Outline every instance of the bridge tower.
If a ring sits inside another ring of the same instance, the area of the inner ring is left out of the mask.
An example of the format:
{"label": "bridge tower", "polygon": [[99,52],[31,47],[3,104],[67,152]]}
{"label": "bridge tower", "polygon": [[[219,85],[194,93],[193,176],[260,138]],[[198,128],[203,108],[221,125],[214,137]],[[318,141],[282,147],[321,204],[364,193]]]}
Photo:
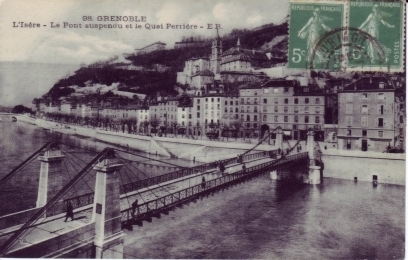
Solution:
{"label": "bridge tower", "polygon": [[307,135],[307,141],[306,148],[310,160],[309,169],[308,183],[311,184],[321,184],[320,167],[315,165],[315,160],[314,156],[315,152],[314,132],[313,129],[309,128]]}
{"label": "bridge tower", "polygon": [[120,164],[113,150],[108,150],[106,155],[94,168],[97,172],[96,176],[94,202],[92,219],[95,223],[95,236],[94,241],[96,257],[97,259],[116,258],[123,258],[123,236],[126,235],[122,232],[121,225],[120,200],[120,181],[118,171],[122,168],[123,164]]}
{"label": "bridge tower", "polygon": [[283,148],[283,131],[281,127],[279,125],[276,129],[276,136],[275,145],[282,150]]}
{"label": "bridge tower", "polygon": [[62,153],[59,147],[56,143],[51,143],[48,148],[44,153],[44,154],[38,157],[41,162],[38,193],[37,197],[36,206],[37,208],[45,206],[47,202],[47,200],[53,198],[63,187],[63,177],[61,173],[60,175],[62,161],[65,156]]}

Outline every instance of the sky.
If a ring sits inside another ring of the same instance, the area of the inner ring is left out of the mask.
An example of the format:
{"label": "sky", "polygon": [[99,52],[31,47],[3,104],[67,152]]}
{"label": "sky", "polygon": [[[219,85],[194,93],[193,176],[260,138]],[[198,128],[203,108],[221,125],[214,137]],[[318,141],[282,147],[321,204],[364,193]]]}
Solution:
{"label": "sky", "polygon": [[[0,63],[13,63],[19,69],[18,63],[36,63],[45,64],[47,74],[54,67],[64,64],[70,68],[66,71],[62,68],[54,68],[58,71],[49,76],[49,82],[43,80],[39,86],[31,73],[41,73],[41,69],[18,72],[10,66],[3,70],[0,65],[0,104],[10,105],[37,97],[38,92],[42,93],[52,87],[52,83],[74,70],[68,65],[77,66],[82,63],[89,64],[96,61],[103,60],[125,53],[132,53],[134,49],[141,48],[153,42],[160,41],[167,44],[166,48],[172,48],[175,42],[181,40],[182,36],[188,36],[199,35],[213,38],[217,32],[213,29],[206,29],[208,23],[221,25],[220,35],[228,33],[235,28],[251,28],[268,23],[280,24],[289,13],[289,1],[271,0],[244,1],[240,0],[146,0],[63,0],[0,0]],[[146,23],[139,22],[143,29],[134,29],[136,22],[109,22],[97,21],[97,16],[146,16]],[[166,26],[167,22],[174,25],[183,24],[194,24],[205,27],[194,30],[180,29],[146,29],[146,24]],[[12,94],[21,92],[19,84],[14,84],[16,73],[20,77],[25,77],[24,82],[31,82],[36,91],[32,91],[25,96]],[[124,27],[128,24],[132,24],[133,29],[98,29],[84,28],[86,24],[120,24]],[[19,22],[40,24],[40,28],[28,28],[14,27]],[[62,28],[64,23],[75,24],[81,24],[82,28]],[[82,20],[84,16],[92,16],[92,22]],[[51,28],[51,22],[55,25],[60,23],[60,28]]]}

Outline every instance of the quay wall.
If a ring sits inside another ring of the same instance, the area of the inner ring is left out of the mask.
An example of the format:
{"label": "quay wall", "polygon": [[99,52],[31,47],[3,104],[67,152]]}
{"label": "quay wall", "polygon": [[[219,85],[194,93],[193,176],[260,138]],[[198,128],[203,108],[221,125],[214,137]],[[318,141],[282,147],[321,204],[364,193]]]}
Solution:
{"label": "quay wall", "polygon": [[336,151],[323,152],[324,172],[322,176],[332,178],[346,179],[353,180],[356,176],[358,181],[366,181],[373,182],[373,176],[376,175],[378,183],[384,183],[400,185],[405,185],[406,181],[406,166],[405,154],[377,153],[368,153],[356,151],[344,151],[334,150]]}

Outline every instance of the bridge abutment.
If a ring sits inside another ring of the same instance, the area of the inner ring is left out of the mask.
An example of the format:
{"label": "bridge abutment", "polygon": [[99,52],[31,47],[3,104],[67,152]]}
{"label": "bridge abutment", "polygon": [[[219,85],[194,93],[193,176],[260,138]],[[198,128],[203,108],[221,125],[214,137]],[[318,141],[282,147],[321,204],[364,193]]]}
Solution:
{"label": "bridge abutment", "polygon": [[113,150],[109,150],[105,158],[98,163],[93,169],[97,171],[95,187],[95,195],[92,219],[95,223],[95,236],[94,240],[95,250],[95,256],[97,259],[118,258],[123,258],[123,238],[124,234],[121,228],[120,197],[120,184],[119,173],[117,173],[122,167],[115,155]]}
{"label": "bridge abutment", "polygon": [[283,131],[281,127],[279,127],[281,126],[277,127],[276,132],[276,138],[275,143],[276,147],[281,149],[282,151],[283,147]]}
{"label": "bridge abutment", "polygon": [[38,192],[36,204],[37,208],[45,206],[48,200],[52,198],[62,189],[63,185],[63,176],[64,175],[60,174],[62,161],[65,156],[62,153],[60,149],[56,143],[51,143],[45,153],[37,158],[41,161],[40,174]]}
{"label": "bridge abutment", "polygon": [[315,152],[314,131],[311,129],[309,129],[307,135],[307,142],[306,147],[310,161],[309,166],[308,178],[305,179],[305,182],[309,184],[320,184],[321,182],[320,166],[316,166],[315,163]]}

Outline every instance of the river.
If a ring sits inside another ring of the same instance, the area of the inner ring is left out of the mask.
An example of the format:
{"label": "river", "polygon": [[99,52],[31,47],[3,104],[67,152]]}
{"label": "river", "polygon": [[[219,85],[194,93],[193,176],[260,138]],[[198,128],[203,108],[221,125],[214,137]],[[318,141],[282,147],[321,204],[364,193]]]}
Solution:
{"label": "river", "polygon": [[[142,227],[135,226],[133,231],[126,231],[124,258],[219,258],[242,259],[404,259],[405,237],[405,186],[382,184],[375,186],[369,182],[354,181],[325,178],[320,186],[296,185],[273,181],[265,175],[261,177],[231,188],[165,215],[149,223],[145,222]],[[21,122],[11,122],[10,117],[4,116],[0,126],[0,156],[1,160],[0,177],[7,173],[46,142],[55,138],[55,134]],[[36,193],[36,184],[33,180],[38,172],[40,163],[36,162],[26,171],[29,178],[16,179],[13,184],[0,190],[1,198],[0,215],[34,205]],[[191,163],[180,160],[167,160],[175,163],[188,165]],[[91,159],[93,154],[89,152],[81,157],[85,159]]]}

